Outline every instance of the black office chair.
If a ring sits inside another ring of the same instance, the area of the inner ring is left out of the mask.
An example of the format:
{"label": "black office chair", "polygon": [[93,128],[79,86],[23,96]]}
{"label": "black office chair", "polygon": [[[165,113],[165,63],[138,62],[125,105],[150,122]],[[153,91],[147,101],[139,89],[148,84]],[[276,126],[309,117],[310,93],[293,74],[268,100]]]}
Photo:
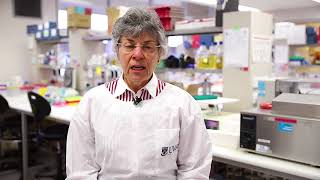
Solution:
{"label": "black office chair", "polygon": [[[3,150],[0,146],[1,151],[0,156],[1,161],[0,164],[0,170],[4,170],[15,169],[19,170],[21,172],[22,155],[21,136],[21,114],[11,109],[6,99],[1,95],[0,96],[0,145],[4,143],[13,143],[18,145],[18,156],[15,155],[15,153],[8,155],[8,152],[4,153],[3,154]],[[15,151],[9,151],[12,152],[17,152]]]}
{"label": "black office chair", "polygon": [[44,128],[43,125],[43,120],[49,115],[51,111],[51,107],[48,101],[43,97],[36,93],[32,92],[28,92],[28,97],[31,107],[34,118],[37,128],[37,139],[40,143],[45,141],[56,142],[55,151],[56,155],[57,171],[54,175],[36,174],[35,178],[47,177],[51,177],[57,180],[61,180],[66,178],[63,172],[63,163],[62,165],[63,152],[65,152],[64,143],[67,135],[68,129],[68,125],[59,124],[51,126]]}

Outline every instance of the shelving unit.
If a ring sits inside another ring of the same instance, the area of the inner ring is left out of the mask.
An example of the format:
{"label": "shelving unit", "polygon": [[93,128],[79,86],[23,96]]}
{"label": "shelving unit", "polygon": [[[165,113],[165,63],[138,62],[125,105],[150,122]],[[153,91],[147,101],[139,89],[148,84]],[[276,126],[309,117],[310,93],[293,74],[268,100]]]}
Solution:
{"label": "shelving unit", "polygon": [[111,40],[112,38],[112,36],[110,35],[103,35],[93,36],[85,35],[82,39],[86,41],[96,41]]}
{"label": "shelving unit", "polygon": [[207,73],[222,73],[222,70],[220,69],[198,69],[184,68],[186,69],[178,68],[164,68],[162,69],[156,69],[156,73],[171,72],[192,72]]}
{"label": "shelving unit", "polygon": [[[310,52],[313,51],[314,51],[320,47],[320,44],[316,43],[314,44],[290,44],[288,45],[289,49],[289,56],[300,55],[304,57],[307,62],[311,63],[313,58]],[[309,74],[316,74],[320,73],[320,67],[319,65],[311,64],[307,64],[309,65],[294,66],[290,66],[288,67],[292,70],[289,72],[293,74],[290,74],[296,76],[294,75]],[[304,54],[309,51],[308,55]]]}
{"label": "shelving unit", "polygon": [[[56,39],[48,40],[37,40],[33,38],[33,47],[30,52],[32,61],[33,62],[32,71],[32,81],[35,82],[40,82],[47,81],[47,82],[51,80],[54,74],[53,72],[56,68],[47,64],[43,64],[39,61],[44,57],[40,57],[39,55],[43,55],[50,50],[53,49],[57,58],[60,53],[61,53],[62,49],[69,44],[69,39],[67,38]],[[67,47],[66,52],[68,49]]]}
{"label": "shelving unit", "polygon": [[202,34],[211,34],[222,33],[222,28],[220,27],[209,27],[204,28],[190,29],[180,30],[168,31],[166,32],[166,36],[172,36],[181,35],[185,35]]}
{"label": "shelving unit", "polygon": [[68,38],[63,38],[61,39],[46,40],[37,40],[36,42],[40,44],[61,44],[68,43],[69,42]]}
{"label": "shelving unit", "polygon": [[[80,68],[78,71],[78,83],[85,80],[85,66],[86,62],[92,54],[97,53],[103,53],[104,51],[103,44],[100,42],[106,40],[111,40],[112,36],[107,34],[103,35],[91,35],[87,34],[86,30],[73,30],[69,32],[70,50],[70,54],[72,58],[78,59],[80,64]],[[201,34],[211,34],[222,33],[222,27],[206,27],[208,28],[189,29],[181,30],[177,30],[165,32],[166,36],[186,35]],[[221,74],[222,70],[198,69],[178,69],[166,68],[161,70],[157,69],[155,73],[176,72],[190,72],[211,73],[217,73]],[[82,84],[77,88],[81,91],[85,89],[84,85]]]}

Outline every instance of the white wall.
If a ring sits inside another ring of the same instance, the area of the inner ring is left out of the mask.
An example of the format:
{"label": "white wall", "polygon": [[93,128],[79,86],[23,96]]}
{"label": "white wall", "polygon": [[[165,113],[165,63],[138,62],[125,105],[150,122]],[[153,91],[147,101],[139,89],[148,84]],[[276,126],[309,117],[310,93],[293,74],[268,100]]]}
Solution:
{"label": "white wall", "polygon": [[274,16],[275,22],[286,21],[294,22],[297,23],[316,22],[320,22],[320,6],[317,6],[313,7],[299,8],[283,10],[271,11],[267,12],[270,13]]}
{"label": "white wall", "polygon": [[31,71],[32,67],[30,54],[28,53],[27,46],[27,41],[26,26],[30,24],[38,24],[42,23],[46,21],[56,21],[56,0],[42,0],[42,19],[17,16],[14,16],[13,7],[13,0],[1,0],[0,3],[0,82],[4,82],[10,80],[14,76],[21,76],[23,80],[31,80],[32,73]]}

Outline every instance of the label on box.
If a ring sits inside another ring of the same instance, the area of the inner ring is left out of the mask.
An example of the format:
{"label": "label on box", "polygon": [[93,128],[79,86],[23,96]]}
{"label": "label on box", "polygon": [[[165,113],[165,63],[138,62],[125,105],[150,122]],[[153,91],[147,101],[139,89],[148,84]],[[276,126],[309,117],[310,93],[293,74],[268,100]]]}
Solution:
{"label": "label on box", "polygon": [[52,37],[56,37],[57,35],[57,29],[51,29],[50,36]]}
{"label": "label on box", "polygon": [[39,31],[43,30],[43,25],[41,23],[39,26],[38,24],[38,29]]}
{"label": "label on box", "polygon": [[258,144],[256,144],[256,151],[262,153],[272,153],[271,148],[269,146]]}
{"label": "label on box", "polygon": [[49,29],[49,22],[46,22],[44,25],[44,29]]}
{"label": "label on box", "polygon": [[36,39],[41,39],[41,36],[42,32],[40,31],[38,31],[35,36],[36,36]]}
{"label": "label on box", "polygon": [[287,133],[291,133],[293,130],[293,124],[289,123],[279,122],[278,125],[278,131]]}
{"label": "label on box", "polygon": [[48,36],[49,38],[49,30],[44,30],[42,31],[43,33],[43,37],[47,38]]}
{"label": "label on box", "polygon": [[270,140],[258,138],[258,142],[270,144],[272,142]]}
{"label": "label on box", "polygon": [[68,36],[68,32],[67,29],[59,29],[59,36],[66,37]]}

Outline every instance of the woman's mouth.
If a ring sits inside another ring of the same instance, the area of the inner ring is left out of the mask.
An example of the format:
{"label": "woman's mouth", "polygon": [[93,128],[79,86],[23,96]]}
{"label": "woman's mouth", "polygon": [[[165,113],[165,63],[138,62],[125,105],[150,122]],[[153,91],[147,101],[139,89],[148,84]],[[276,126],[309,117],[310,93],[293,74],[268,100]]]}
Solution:
{"label": "woman's mouth", "polygon": [[138,71],[143,70],[146,68],[143,66],[131,66],[130,69],[133,70]]}

